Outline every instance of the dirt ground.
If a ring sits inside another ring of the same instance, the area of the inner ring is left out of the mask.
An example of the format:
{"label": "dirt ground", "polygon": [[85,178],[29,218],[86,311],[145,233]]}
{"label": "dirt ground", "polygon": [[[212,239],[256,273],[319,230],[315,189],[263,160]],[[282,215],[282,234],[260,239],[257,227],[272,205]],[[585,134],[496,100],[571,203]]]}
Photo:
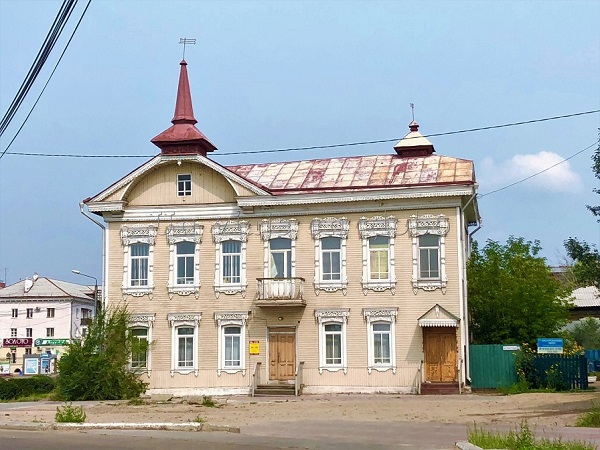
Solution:
{"label": "dirt ground", "polygon": [[[477,394],[441,396],[391,395],[380,394],[374,395],[304,395],[299,397],[253,398],[240,396],[216,398],[217,407],[201,406],[201,398],[175,399],[164,402],[147,402],[142,405],[131,405],[123,401],[115,402],[111,401],[84,406],[88,422],[96,423],[119,422],[141,423],[148,422],[191,422],[201,420],[214,425],[247,426],[268,421],[319,420],[374,421],[378,420],[432,422],[471,424],[518,423],[523,419],[536,426],[571,426],[581,412],[588,410],[594,404],[600,404],[600,391],[575,393],[534,393],[505,396]],[[8,411],[0,421],[53,422],[57,404],[46,403]]]}

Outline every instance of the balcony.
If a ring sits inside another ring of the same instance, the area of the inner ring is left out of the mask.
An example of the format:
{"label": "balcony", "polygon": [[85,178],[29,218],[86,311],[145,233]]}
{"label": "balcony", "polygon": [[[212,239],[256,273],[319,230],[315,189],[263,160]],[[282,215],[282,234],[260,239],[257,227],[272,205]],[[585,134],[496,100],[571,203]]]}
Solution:
{"label": "balcony", "polygon": [[306,303],[303,299],[303,288],[305,279],[300,277],[286,278],[288,279],[276,278],[257,278],[257,299],[255,302],[258,307],[305,307]]}

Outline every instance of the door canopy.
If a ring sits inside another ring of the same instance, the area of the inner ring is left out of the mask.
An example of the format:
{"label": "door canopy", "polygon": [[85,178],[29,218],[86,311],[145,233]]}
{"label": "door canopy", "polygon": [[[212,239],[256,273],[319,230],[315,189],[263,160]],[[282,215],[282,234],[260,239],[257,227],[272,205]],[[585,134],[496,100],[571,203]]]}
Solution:
{"label": "door canopy", "polygon": [[420,327],[457,327],[460,321],[461,320],[438,304],[437,304],[429,310],[417,320]]}

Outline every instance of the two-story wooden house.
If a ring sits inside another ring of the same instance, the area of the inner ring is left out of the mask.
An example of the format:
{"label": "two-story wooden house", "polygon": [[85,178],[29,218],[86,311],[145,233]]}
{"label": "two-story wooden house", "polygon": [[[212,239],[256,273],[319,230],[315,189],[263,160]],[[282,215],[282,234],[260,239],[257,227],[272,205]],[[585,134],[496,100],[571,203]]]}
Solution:
{"label": "two-story wooden house", "polygon": [[448,382],[456,392],[465,383],[468,351],[466,264],[470,227],[479,223],[473,161],[436,155],[432,144],[420,134],[416,122],[409,124],[410,132],[395,145],[391,154],[241,165],[225,167],[209,158],[216,148],[195,125],[186,62],[182,60],[173,125],[152,140],[161,153],[85,202],[90,211],[102,216],[107,224],[105,235],[105,284],[108,306],[125,303],[131,314],[132,333],[149,342],[148,351],[132,356],[132,367],[142,372],[151,393],[196,394],[251,393],[254,384],[302,384],[305,393],[332,392],[420,392],[421,388]]}

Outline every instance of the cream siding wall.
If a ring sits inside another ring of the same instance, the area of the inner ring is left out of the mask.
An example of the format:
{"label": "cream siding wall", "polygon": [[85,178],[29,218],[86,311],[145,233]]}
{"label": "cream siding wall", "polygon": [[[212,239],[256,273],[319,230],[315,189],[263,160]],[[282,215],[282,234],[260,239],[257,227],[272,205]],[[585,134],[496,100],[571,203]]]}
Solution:
{"label": "cream siding wall", "polygon": [[[180,166],[174,161],[170,163],[166,163],[156,167],[133,185],[125,195],[130,206],[163,205],[186,205],[220,203],[230,203],[235,201],[236,193],[229,182],[220,174],[205,166],[197,163],[183,162]],[[192,195],[177,197],[177,174],[191,174],[192,184]]]}
{"label": "cream siding wall", "polygon": [[[328,214],[293,215],[300,222],[296,247],[295,276],[305,278],[304,293],[307,307],[260,308],[253,305],[256,292],[256,278],[263,277],[263,244],[257,229],[262,218],[244,217],[252,224],[247,246],[247,273],[248,287],[245,297],[240,294],[215,296],[213,289],[215,257],[215,247],[211,237],[211,227],[214,221],[202,221],[204,232],[200,250],[200,292],[197,300],[194,295],[169,297],[166,288],[168,282],[169,250],[165,235],[166,228],[170,223],[152,223],[159,226],[154,253],[154,291],[151,297],[123,297],[121,290],[123,278],[123,249],[119,235],[121,223],[109,223],[109,272],[108,301],[110,305],[126,304],[131,313],[156,313],[152,334],[152,373],[143,377],[155,391],[184,388],[196,389],[217,388],[248,388],[254,363],[262,362],[261,380],[267,380],[268,362],[267,328],[278,326],[297,326],[297,361],[305,361],[304,382],[317,391],[319,386],[396,388],[410,391],[417,383],[418,370],[422,357],[422,332],[416,320],[437,303],[459,317],[458,250],[456,211],[453,207],[420,209],[417,214],[444,214],[449,220],[450,230],[446,238],[446,272],[448,284],[445,294],[440,289],[430,292],[422,290],[413,293],[411,282],[412,270],[412,240],[407,231],[407,219],[417,211],[410,209],[368,212],[369,202],[360,206],[361,213],[333,214],[336,218],[344,216],[350,220],[350,230],[347,242],[347,266],[348,288],[346,296],[341,292],[315,294],[312,283],[314,278],[314,242],[310,234],[310,221],[316,217],[328,217]],[[362,271],[362,245],[357,226],[359,217],[393,216],[398,219],[395,252],[397,283],[395,296],[390,291],[363,293],[361,285]],[[367,373],[367,327],[362,314],[363,307],[398,307],[396,327],[396,358],[397,372]],[[348,372],[318,372],[318,327],[313,310],[325,308],[351,308],[346,330]],[[246,341],[246,373],[217,375],[217,326],[213,313],[224,311],[251,311],[247,324]],[[167,313],[202,313],[199,329],[199,374],[171,375],[171,330],[167,321]],[[176,174],[192,170],[184,164],[181,168],[174,166],[150,176],[148,181],[138,185],[131,193],[136,205],[173,203],[175,199],[166,193],[165,179],[172,188]],[[212,171],[194,172],[191,178],[205,180],[201,190],[194,183],[195,201],[216,202],[220,198],[229,201],[232,189],[224,179],[217,181]],[[248,343],[251,339],[260,341],[260,356],[248,356]],[[277,217],[292,218],[291,214],[283,213]]]}

